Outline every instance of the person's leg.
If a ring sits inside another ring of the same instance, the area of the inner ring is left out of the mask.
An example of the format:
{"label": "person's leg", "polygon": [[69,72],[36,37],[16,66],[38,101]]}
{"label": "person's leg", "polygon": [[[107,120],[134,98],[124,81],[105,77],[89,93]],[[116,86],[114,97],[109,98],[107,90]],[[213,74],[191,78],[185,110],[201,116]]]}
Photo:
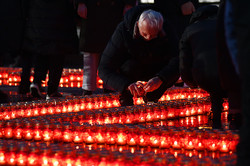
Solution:
{"label": "person's leg", "polygon": [[96,53],[90,53],[84,52],[84,56],[83,61],[84,64],[83,69],[83,83],[82,87],[83,91],[83,95],[91,95],[96,89],[96,85],[97,69],[100,55]]}
{"label": "person's leg", "polygon": [[41,91],[41,83],[43,79],[45,79],[48,68],[48,56],[42,55],[35,55],[34,64],[34,79],[31,85],[30,86],[31,94],[33,97],[37,97],[40,98],[42,96]]}
{"label": "person's leg", "polygon": [[[47,95],[50,96],[54,94],[59,95],[58,93],[58,88],[60,81],[63,69],[64,63],[64,59],[65,55],[50,55],[49,62],[49,77],[48,86]],[[57,96],[59,97],[61,96]]]}
{"label": "person's leg", "polygon": [[212,92],[211,94],[210,92],[211,105],[211,109],[213,114],[212,121],[212,128],[215,129],[221,129],[222,127],[221,119],[221,115],[223,107],[223,97],[220,92]]}
{"label": "person's leg", "polygon": [[19,94],[25,94],[29,92],[30,92],[30,78],[32,65],[32,61],[33,57],[32,57],[31,53],[27,52],[22,52],[20,56],[21,56],[20,59],[20,64],[22,68],[21,78],[20,85],[19,84],[18,90]]}
{"label": "person's leg", "polygon": [[42,80],[46,77],[46,72],[47,74],[49,64],[48,61],[48,56],[42,55],[36,55],[35,57],[34,74],[34,78],[33,83],[36,84],[41,85]]}

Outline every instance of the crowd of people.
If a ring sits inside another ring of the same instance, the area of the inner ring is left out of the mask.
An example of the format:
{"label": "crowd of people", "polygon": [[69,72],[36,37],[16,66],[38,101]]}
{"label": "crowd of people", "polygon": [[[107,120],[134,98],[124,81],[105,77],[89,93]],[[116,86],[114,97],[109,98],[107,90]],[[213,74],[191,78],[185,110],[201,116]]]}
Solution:
{"label": "crowd of people", "polygon": [[[219,5],[200,5],[198,0],[155,0],[154,4],[141,4],[136,0],[25,0],[15,4],[6,4],[12,1],[0,2],[1,10],[0,20],[3,24],[0,28],[0,57],[13,51],[18,52],[22,69],[21,81],[18,89],[20,94],[30,93],[35,98],[42,98],[41,92],[45,91],[40,85],[49,72],[49,80],[46,90],[46,99],[63,97],[58,88],[66,57],[72,54],[79,54],[83,60],[83,84],[81,90],[83,96],[92,95],[96,89],[97,73],[104,82],[104,93],[119,92],[121,106],[133,105],[133,97],[142,97],[145,103],[157,102],[166,90],[174,85],[180,77],[189,88],[200,88],[206,90],[210,95],[212,105],[213,123],[213,128],[222,129],[221,117],[223,98],[228,98],[229,104],[229,113],[230,129],[240,129],[240,140],[237,151],[239,165],[250,165],[248,149],[249,145],[249,101],[248,88],[249,72],[248,68],[250,14],[248,8],[250,3],[245,0],[221,0]],[[30,82],[31,67],[34,67],[34,81]],[[2,102],[8,102],[6,95],[0,91]],[[9,38],[10,33],[15,33],[18,39]],[[80,36],[77,35],[77,25],[80,25]],[[10,29],[17,26],[19,29]],[[11,25],[15,20],[15,26]],[[2,100],[3,96],[7,100]]]}

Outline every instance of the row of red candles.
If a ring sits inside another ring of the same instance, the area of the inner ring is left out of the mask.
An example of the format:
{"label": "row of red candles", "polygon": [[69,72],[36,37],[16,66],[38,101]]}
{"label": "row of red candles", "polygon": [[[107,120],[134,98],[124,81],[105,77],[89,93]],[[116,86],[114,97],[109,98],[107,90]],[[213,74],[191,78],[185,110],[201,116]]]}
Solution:
{"label": "row of red candles", "polygon": [[[30,117],[14,119],[17,121],[23,121],[23,119],[29,120],[48,121],[51,123],[54,122],[79,122],[80,124],[84,123],[95,124],[102,124],[100,125],[109,124],[144,124],[156,126],[166,126],[187,127],[205,127],[209,128],[211,122],[209,121],[208,116],[209,115],[203,115],[191,116],[180,118],[161,120],[154,121],[140,122],[135,120],[135,118],[133,122],[127,120],[126,117],[122,116],[118,117],[106,118],[102,117],[102,119],[93,117],[94,118],[85,118],[87,117],[82,114],[76,113],[65,113],[63,114],[59,114],[42,116]],[[227,112],[222,113],[222,121],[225,125],[229,122],[227,121],[226,120]],[[92,115],[90,116],[94,115],[93,112],[87,111],[83,113],[89,114],[88,113]],[[0,120],[0,123],[6,122],[4,120]],[[118,115],[120,114],[115,114]]]}
{"label": "row of red candles", "polygon": [[[83,116],[83,118],[97,121],[102,124],[105,123],[127,123],[142,122],[162,120],[173,118],[183,117],[197,115],[201,114],[205,114],[210,111],[210,103],[208,98],[193,99],[187,100],[174,100],[162,102],[150,105],[145,104],[123,107],[115,107],[103,109],[92,109],[92,107],[97,108],[101,101],[93,100],[95,98],[77,98],[79,99],[67,100],[58,100],[55,102],[45,102],[41,103],[31,102],[25,105],[16,105],[1,107],[2,109],[0,112],[0,120],[5,120],[18,118],[25,117],[30,117],[46,115],[52,115],[64,113],[70,113],[72,112],[77,113],[76,116]],[[90,122],[93,123],[98,123],[96,122]],[[107,101],[106,104],[107,107]]]}
{"label": "row of red candles", "polygon": [[[60,82],[60,87],[81,87],[83,79],[83,70],[81,69],[64,69],[62,73],[61,79]],[[22,69],[20,68],[0,68],[0,85],[18,86],[21,80],[21,75]],[[103,83],[101,79],[97,75],[97,85],[102,85]],[[48,76],[46,76],[46,78],[44,82],[42,82],[42,86],[46,86],[48,82]],[[32,70],[30,78],[31,83],[32,82],[34,78],[33,75],[34,71]]]}
{"label": "row of red candles", "polygon": [[88,165],[97,166],[149,166],[153,165],[158,166],[170,165],[168,166],[183,165],[203,165],[207,166],[220,165],[231,164],[236,163],[236,154],[226,155],[216,158],[205,156],[199,155],[202,154],[198,152],[191,156],[189,154],[189,152],[185,153],[179,153],[176,151],[168,151],[160,153],[155,153],[151,151],[142,153],[141,151],[137,150],[133,151],[113,149],[107,148],[105,147],[93,149],[77,145],[69,144],[66,145],[54,144],[47,145],[43,143],[33,143],[19,142],[0,140],[0,165],[37,166],[43,166],[50,165],[57,166],[61,165],[74,166],[90,166]]}
{"label": "row of red candles", "polygon": [[146,146],[162,148],[170,148],[179,149],[183,148],[189,150],[195,149],[200,150],[216,151],[225,152],[234,151],[239,139],[238,134],[233,132],[230,130],[226,131],[208,130],[203,131],[196,128],[182,128],[161,126],[153,127],[146,127],[142,125],[124,125],[120,124],[98,125],[91,125],[87,123],[81,124],[78,122],[59,122],[49,123],[49,121],[40,121],[36,120],[32,121],[26,121],[10,120],[1,122],[0,138],[11,139],[19,139],[39,141],[58,142],[63,142],[67,143],[72,142],[76,143],[99,144],[111,144],[135,146]]}

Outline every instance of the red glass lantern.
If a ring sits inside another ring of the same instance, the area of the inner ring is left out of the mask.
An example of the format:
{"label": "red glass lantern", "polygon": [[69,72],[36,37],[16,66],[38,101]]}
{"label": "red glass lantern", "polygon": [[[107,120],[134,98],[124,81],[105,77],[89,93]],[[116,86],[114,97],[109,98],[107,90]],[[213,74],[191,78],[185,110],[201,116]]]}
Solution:
{"label": "red glass lantern", "polygon": [[130,126],[128,126],[127,142],[127,145],[131,146],[135,146],[138,145],[138,132],[136,127],[132,125]]}
{"label": "red glass lantern", "polygon": [[7,147],[7,152],[5,153],[5,157],[6,165],[12,166],[13,164],[13,166],[16,165],[17,161],[16,157],[16,153],[17,149],[15,144],[11,143],[13,144],[8,144]]}
{"label": "red glass lantern", "polygon": [[35,121],[33,127],[34,140],[37,141],[41,141],[42,139],[42,126],[41,122],[37,121]]}
{"label": "red glass lantern", "polygon": [[55,142],[61,142],[63,134],[62,127],[62,126],[60,122],[55,122],[54,124],[53,122],[54,129],[53,134],[53,138]]}
{"label": "red glass lantern", "polygon": [[43,123],[42,139],[44,141],[48,142],[53,140],[53,134],[54,136],[53,129],[53,125],[45,121],[44,125]]}
{"label": "red glass lantern", "polygon": [[22,131],[23,135],[23,138],[26,140],[32,140],[33,139],[33,135],[32,122],[30,121],[24,121],[23,124],[24,128],[23,129],[23,133]]}
{"label": "red glass lantern", "polygon": [[25,166],[27,165],[28,157],[28,153],[27,144],[23,143],[18,145],[18,150],[16,154],[16,164],[19,166]]}
{"label": "red glass lantern", "polygon": [[1,141],[0,144],[0,165],[6,165],[6,154],[5,156],[6,150],[6,144],[5,143]]}
{"label": "red glass lantern", "polygon": [[172,138],[172,148],[175,149],[181,149],[182,147],[182,145],[183,141],[182,143],[183,138],[182,140],[183,137],[181,136],[183,136],[181,131],[179,130],[173,130],[172,133],[173,133]]}
{"label": "red glass lantern", "polygon": [[63,142],[72,142],[73,140],[73,131],[72,133],[73,127],[70,123],[66,122],[64,124],[63,122],[63,127],[62,138]]}
{"label": "red glass lantern", "polygon": [[108,145],[112,145],[116,143],[116,130],[114,126],[115,125],[107,124],[106,127],[106,137],[105,135],[106,139],[105,137],[106,142]]}
{"label": "red glass lantern", "polygon": [[83,143],[82,128],[82,127],[79,122],[74,122],[73,125],[74,125],[73,138],[73,142],[76,143]]}
{"label": "red glass lantern", "polygon": [[95,139],[94,137],[96,143],[99,144],[105,144],[106,142],[106,126],[100,125],[96,125],[95,127],[95,131],[94,135]]}
{"label": "red glass lantern", "polygon": [[209,133],[209,130],[206,134],[205,143],[206,149],[210,151],[216,151],[218,148],[218,141],[217,134],[214,132],[210,131]]}
{"label": "red glass lantern", "polygon": [[91,129],[92,129],[92,126],[90,124],[86,123],[84,123],[82,128],[83,130],[83,134],[82,132],[83,136],[83,141],[87,144],[93,144],[94,143],[94,139],[93,132]]}
{"label": "red glass lantern", "polygon": [[116,135],[116,144],[119,145],[126,145],[127,141],[128,137],[127,139],[127,130],[125,126],[121,125],[116,125],[117,132]]}
{"label": "red glass lantern", "polygon": [[148,132],[147,128],[143,126],[138,126],[138,130],[137,128],[138,132],[138,142],[139,144],[138,145],[142,147],[148,146],[149,143]]}
{"label": "red glass lantern", "polygon": [[13,137],[13,132],[14,126],[13,122],[8,120],[9,121],[5,121],[3,129],[3,134],[5,138],[9,139]]}
{"label": "red glass lantern", "polygon": [[29,153],[27,157],[27,165],[30,166],[35,166],[39,165],[40,156],[39,155],[39,149],[35,146],[30,146],[29,149]]}

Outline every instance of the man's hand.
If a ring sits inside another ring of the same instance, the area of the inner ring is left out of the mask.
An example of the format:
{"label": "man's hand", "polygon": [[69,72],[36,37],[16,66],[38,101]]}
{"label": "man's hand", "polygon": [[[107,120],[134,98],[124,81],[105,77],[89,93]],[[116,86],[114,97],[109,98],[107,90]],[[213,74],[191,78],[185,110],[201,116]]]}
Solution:
{"label": "man's hand", "polygon": [[77,11],[79,16],[85,19],[87,18],[87,8],[85,4],[84,3],[80,3],[79,2]]}
{"label": "man's hand", "polygon": [[128,89],[133,96],[136,97],[141,97],[145,95],[145,92],[143,88],[144,85],[142,81],[138,81],[134,83],[133,83],[128,86]]}
{"label": "man's hand", "polygon": [[190,2],[190,1],[185,3],[181,6],[181,10],[183,15],[188,15],[192,14],[195,10],[195,8],[192,2]]}
{"label": "man's hand", "polygon": [[161,86],[162,82],[162,81],[159,77],[155,77],[151,79],[147,82],[147,83],[143,88],[145,92],[151,92],[157,89]]}

